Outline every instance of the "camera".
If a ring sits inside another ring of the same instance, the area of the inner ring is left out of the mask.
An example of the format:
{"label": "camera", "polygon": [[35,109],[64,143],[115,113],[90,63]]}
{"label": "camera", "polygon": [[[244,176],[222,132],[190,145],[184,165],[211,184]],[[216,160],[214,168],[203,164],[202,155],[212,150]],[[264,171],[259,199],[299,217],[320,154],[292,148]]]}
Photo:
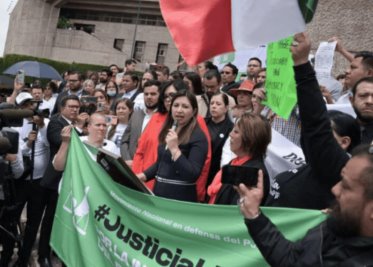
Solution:
{"label": "camera", "polygon": [[19,140],[18,142],[19,137],[19,133],[16,131],[10,128],[3,128],[0,132],[0,156],[2,156],[8,154],[17,154],[18,150],[18,146]]}
{"label": "camera", "polygon": [[113,115],[106,115],[105,118],[105,122],[108,124],[112,125],[116,125],[118,122],[118,117]]}
{"label": "camera", "polygon": [[32,115],[37,116],[39,116],[45,118],[49,118],[50,114],[50,110],[48,109],[39,109],[40,104],[44,101],[40,100],[33,100],[32,98],[31,102],[36,104],[36,105],[33,111],[35,113]]}
{"label": "camera", "polygon": [[18,140],[19,136],[18,132],[17,132],[12,129],[7,127],[20,127],[23,123],[23,119],[29,117],[33,116],[34,112],[30,110],[14,109],[13,105],[6,103],[1,103],[0,106],[0,156],[4,155],[8,153],[17,154],[18,150]]}

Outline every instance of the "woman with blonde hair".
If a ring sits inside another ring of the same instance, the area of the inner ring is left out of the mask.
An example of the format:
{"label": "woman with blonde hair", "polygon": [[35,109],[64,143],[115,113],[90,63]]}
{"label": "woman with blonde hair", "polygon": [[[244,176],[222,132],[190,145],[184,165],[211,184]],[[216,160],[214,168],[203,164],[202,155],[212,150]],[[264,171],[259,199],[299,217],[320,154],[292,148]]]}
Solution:
{"label": "woman with blonde hair", "polygon": [[[263,203],[264,203],[269,192],[270,180],[264,164],[264,158],[268,145],[271,141],[271,127],[268,121],[262,116],[250,113],[244,113],[236,122],[233,129],[230,134],[230,143],[231,151],[237,156],[228,164],[234,166],[244,166],[262,170],[264,175],[264,194]],[[209,201],[210,204],[237,204],[239,196],[231,184],[222,184],[222,170],[220,170],[215,177],[208,189]]]}

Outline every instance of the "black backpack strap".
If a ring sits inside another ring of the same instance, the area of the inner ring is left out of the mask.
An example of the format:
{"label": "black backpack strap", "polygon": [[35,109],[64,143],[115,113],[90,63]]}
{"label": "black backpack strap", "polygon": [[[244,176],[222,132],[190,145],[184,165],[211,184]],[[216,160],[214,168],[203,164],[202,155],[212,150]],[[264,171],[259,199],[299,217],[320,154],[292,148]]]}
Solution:
{"label": "black backpack strap", "polygon": [[140,90],[138,89],[136,89],[136,92],[131,96],[130,100],[133,102],[137,96],[140,92]]}

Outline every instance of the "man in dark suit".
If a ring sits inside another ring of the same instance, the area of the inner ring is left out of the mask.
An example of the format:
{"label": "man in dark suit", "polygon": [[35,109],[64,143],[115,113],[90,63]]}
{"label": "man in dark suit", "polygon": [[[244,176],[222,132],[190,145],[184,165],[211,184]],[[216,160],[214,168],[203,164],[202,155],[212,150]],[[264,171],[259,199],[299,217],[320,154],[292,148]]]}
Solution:
{"label": "man in dark suit", "polygon": [[75,95],[79,97],[79,98],[82,96],[89,95],[89,93],[83,90],[82,86],[84,79],[83,75],[80,72],[76,71],[69,71],[68,74],[68,78],[66,82],[68,86],[69,89],[60,93],[59,94],[56,100],[55,105],[52,112],[50,113],[53,115],[58,113],[60,108],[61,108],[61,103],[63,98],[69,95]]}
{"label": "man in dark suit", "polygon": [[132,115],[128,125],[122,137],[122,144],[120,149],[122,158],[127,162],[130,166],[133,158],[137,148],[138,140],[154,112],[156,112],[159,97],[160,93],[160,82],[155,80],[150,80],[145,83],[143,91],[144,97],[145,110],[135,110]]}
{"label": "man in dark suit", "polygon": [[230,90],[239,87],[240,83],[236,82],[235,81],[238,74],[238,69],[234,64],[230,63],[227,63],[223,68],[221,72],[221,75],[223,86],[220,90],[226,93],[229,93]]}
{"label": "man in dark suit", "polygon": [[61,138],[61,130],[66,126],[71,124],[74,125],[78,132],[82,132],[82,129],[89,116],[85,113],[79,114],[80,103],[78,95],[72,95],[65,96],[61,101],[61,110],[59,114],[53,116],[51,119],[47,129],[47,136],[50,146],[50,161],[41,182],[41,185],[46,188],[45,213],[42,224],[39,245],[39,262],[41,267],[52,266],[50,262],[50,254],[51,250],[49,246],[49,242],[58,196],[58,185],[62,175],[62,172],[58,172],[53,168],[52,161],[60,146],[62,141]]}

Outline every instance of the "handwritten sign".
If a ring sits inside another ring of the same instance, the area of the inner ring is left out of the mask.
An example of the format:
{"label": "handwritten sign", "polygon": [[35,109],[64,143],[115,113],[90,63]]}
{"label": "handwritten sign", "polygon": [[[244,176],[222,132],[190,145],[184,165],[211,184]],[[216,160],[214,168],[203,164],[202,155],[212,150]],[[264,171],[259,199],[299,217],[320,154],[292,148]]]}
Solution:
{"label": "handwritten sign", "polygon": [[285,119],[288,119],[297,101],[296,92],[296,86],[293,67],[293,62],[290,50],[290,46],[293,40],[293,37],[289,37],[276,42],[274,42],[269,44],[267,50],[267,76],[265,86],[267,93],[267,100],[263,103],[279,116]]}

